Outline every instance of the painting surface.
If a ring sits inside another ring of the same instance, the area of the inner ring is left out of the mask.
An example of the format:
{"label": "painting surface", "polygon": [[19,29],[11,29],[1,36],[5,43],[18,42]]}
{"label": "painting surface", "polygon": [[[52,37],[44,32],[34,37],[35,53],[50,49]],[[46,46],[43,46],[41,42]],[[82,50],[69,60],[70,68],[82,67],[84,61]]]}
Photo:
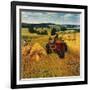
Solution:
{"label": "painting surface", "polygon": [[21,70],[20,72],[21,78],[25,79],[26,78],[40,78],[57,77],[61,77],[76,76],[80,76],[80,13],[66,12],[57,12],[43,11],[21,10],[20,15],[20,21],[21,29],[20,27],[21,35],[21,46],[20,44],[21,50],[21,62],[20,66]]}

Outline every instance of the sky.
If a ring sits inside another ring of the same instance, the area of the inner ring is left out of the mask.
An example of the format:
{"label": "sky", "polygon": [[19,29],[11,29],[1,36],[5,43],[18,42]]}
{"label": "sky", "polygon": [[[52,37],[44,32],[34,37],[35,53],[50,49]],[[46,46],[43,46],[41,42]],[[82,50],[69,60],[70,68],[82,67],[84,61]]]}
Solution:
{"label": "sky", "polygon": [[47,23],[62,24],[67,24],[80,25],[80,14],[78,13],[73,13],[59,12],[53,12],[39,11],[21,11],[21,23],[31,23],[36,24],[43,23]]}

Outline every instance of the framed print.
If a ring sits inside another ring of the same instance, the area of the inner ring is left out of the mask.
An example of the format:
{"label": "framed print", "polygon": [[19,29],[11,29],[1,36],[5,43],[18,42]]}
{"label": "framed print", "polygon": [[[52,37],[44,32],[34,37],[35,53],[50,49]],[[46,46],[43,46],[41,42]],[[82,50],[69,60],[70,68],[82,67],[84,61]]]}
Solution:
{"label": "framed print", "polygon": [[38,87],[57,86],[70,85],[87,84],[87,6],[77,5],[56,4],[48,3],[42,3],[24,2],[20,2],[14,1],[12,2],[11,3],[11,88],[25,88]]}

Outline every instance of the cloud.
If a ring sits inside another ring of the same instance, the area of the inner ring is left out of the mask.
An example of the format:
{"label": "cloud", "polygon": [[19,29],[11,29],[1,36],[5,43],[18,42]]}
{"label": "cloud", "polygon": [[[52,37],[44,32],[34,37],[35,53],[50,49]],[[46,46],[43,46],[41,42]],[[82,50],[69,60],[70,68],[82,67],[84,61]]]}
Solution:
{"label": "cloud", "polygon": [[80,14],[78,14],[68,13],[64,15],[63,18],[64,19],[64,23],[75,24],[80,24]]}
{"label": "cloud", "polygon": [[28,23],[51,23],[64,24],[79,24],[80,22],[80,15],[79,14],[67,13],[62,12],[64,13],[58,12],[52,12],[38,11],[22,11],[21,14],[21,22]]}

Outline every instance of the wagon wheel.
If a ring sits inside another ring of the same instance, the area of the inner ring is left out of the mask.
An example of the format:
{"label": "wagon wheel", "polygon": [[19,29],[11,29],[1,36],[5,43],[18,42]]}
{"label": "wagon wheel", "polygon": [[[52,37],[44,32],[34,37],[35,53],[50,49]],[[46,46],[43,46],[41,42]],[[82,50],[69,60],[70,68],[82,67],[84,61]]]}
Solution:
{"label": "wagon wheel", "polygon": [[58,51],[58,54],[60,58],[64,58],[65,56],[65,52],[64,51],[60,51],[59,53]]}

